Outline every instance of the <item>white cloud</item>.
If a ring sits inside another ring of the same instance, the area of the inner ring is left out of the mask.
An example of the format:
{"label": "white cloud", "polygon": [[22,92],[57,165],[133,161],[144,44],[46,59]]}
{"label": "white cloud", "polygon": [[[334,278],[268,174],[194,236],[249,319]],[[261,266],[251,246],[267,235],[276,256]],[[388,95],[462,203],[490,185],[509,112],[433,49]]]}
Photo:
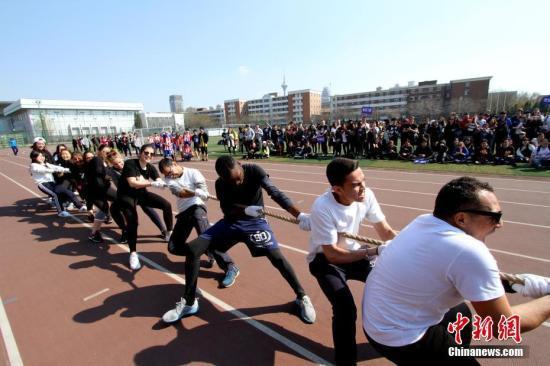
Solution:
{"label": "white cloud", "polygon": [[240,75],[246,75],[250,73],[250,69],[246,66],[242,65],[238,67],[238,71]]}

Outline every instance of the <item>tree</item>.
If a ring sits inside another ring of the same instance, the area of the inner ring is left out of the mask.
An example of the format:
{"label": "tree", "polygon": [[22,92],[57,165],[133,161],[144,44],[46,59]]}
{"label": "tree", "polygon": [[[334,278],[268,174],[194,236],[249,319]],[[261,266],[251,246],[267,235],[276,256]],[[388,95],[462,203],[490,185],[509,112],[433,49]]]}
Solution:
{"label": "tree", "polygon": [[143,128],[143,121],[140,114],[137,112],[135,112],[134,115],[134,127],[135,129],[139,129]]}

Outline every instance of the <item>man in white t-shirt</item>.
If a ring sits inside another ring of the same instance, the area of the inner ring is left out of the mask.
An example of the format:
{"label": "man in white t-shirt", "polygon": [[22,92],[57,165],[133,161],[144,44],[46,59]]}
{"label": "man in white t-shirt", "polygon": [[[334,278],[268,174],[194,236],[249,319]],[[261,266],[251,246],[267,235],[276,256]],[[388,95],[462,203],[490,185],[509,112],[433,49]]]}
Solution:
{"label": "man in white t-shirt", "polygon": [[357,234],[361,222],[366,218],[372,223],[377,234],[384,240],[392,239],[396,234],[387,222],[372,191],[365,186],[365,175],[358,165],[358,161],[344,158],[336,158],[327,165],[326,174],[331,188],[315,200],[311,210],[311,234],[308,258],[310,271],[331,303],[333,310],[332,326],[336,365],[352,365],[357,363],[356,337],[356,325],[357,311],[352,294],[346,282],[351,279],[364,282],[371,269],[370,256],[377,255],[377,248],[365,248],[355,241],[341,237],[339,233]]}
{"label": "man in white t-shirt", "polygon": [[406,226],[377,259],[376,265],[366,281],[363,302],[363,327],[370,344],[381,354],[397,364],[477,364],[475,358],[449,358],[449,347],[459,347],[454,335],[446,329],[450,323],[455,322],[459,313],[469,321],[461,332],[462,342],[461,347],[468,347],[472,336],[472,315],[464,300],[470,301],[477,314],[483,318],[491,316],[495,336],[501,316],[520,315],[521,332],[536,328],[550,316],[550,291],[550,279],[528,274],[522,275],[526,286],[512,285],[514,289],[526,296],[541,298],[528,303],[511,307],[505,295],[505,285],[508,292],[513,292],[508,283],[501,281],[496,261],[484,243],[487,236],[502,226],[500,206],[491,186],[474,178],[462,177],[447,183],[440,191],[437,197],[433,214],[421,215]]}
{"label": "man in white t-shirt", "polygon": [[[188,246],[186,242],[194,227],[198,235],[199,235],[208,229],[210,225],[207,216],[207,210],[204,202],[208,199],[208,189],[204,177],[199,170],[181,166],[176,163],[170,158],[163,158],[159,163],[159,171],[166,177],[165,181],[169,189],[177,198],[177,203],[178,213],[176,216],[176,222],[172,234],[168,243],[168,251],[172,254],[182,256],[188,256]],[[176,311],[168,312],[162,319],[168,323],[175,322],[184,316],[193,314],[197,312],[199,307],[187,306],[184,301],[180,306],[176,305]],[[226,253],[215,251],[206,251],[210,259],[208,267],[212,267],[214,259],[220,267],[226,273],[234,264],[232,258]],[[190,266],[186,266],[186,271],[190,268]]]}

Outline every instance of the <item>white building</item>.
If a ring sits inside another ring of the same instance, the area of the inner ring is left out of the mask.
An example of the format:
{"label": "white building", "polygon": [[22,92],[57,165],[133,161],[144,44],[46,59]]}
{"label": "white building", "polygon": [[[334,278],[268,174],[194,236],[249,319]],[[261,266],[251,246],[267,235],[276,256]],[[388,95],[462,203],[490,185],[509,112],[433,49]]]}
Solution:
{"label": "white building", "polygon": [[[143,111],[143,103],[130,103],[62,100],[32,99],[20,99],[3,108],[3,124],[8,124],[7,128],[15,133],[24,133],[29,140],[37,136],[41,136],[59,139],[76,136],[91,135],[110,135],[134,129],[135,115]],[[5,130],[7,126],[2,126],[1,130]]]}
{"label": "white building", "polygon": [[173,130],[184,129],[184,113],[158,112],[146,112],[141,114],[141,118],[143,122],[143,128],[152,129],[167,129],[169,128]]}
{"label": "white building", "polygon": [[210,117],[216,124],[220,126],[224,125],[226,121],[225,114],[225,108],[220,105],[219,105],[214,108],[213,106],[206,108],[196,108],[196,109],[193,113],[200,115],[205,115]]}

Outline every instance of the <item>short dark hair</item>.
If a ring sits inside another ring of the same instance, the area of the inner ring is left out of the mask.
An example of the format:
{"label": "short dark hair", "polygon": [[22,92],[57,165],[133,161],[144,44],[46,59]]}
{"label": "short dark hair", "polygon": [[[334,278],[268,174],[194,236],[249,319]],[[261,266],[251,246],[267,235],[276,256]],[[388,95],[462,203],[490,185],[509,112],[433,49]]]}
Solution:
{"label": "short dark hair", "polygon": [[43,155],[42,152],[34,150],[32,150],[30,154],[30,158],[33,163],[36,162],[36,158],[37,159],[39,155]]}
{"label": "short dark hair", "polygon": [[346,176],[356,170],[359,166],[359,161],[346,158],[334,158],[327,166],[326,171],[326,175],[331,186],[340,186],[344,183]]}
{"label": "short dark hair", "polygon": [[479,191],[486,190],[486,191],[495,192],[489,183],[481,181],[475,178],[465,176],[453,180],[444,185],[439,192],[436,198],[433,214],[436,217],[442,220],[447,221],[456,213],[466,209],[484,209],[481,204],[479,198]]}
{"label": "short dark hair", "polygon": [[215,165],[215,169],[217,173],[223,180],[227,180],[229,179],[231,170],[234,168],[237,162],[236,161],[232,156],[228,155],[223,155],[216,160]]}
{"label": "short dark hair", "polygon": [[169,158],[164,158],[160,160],[158,164],[160,173],[163,173],[165,168],[170,168],[173,164],[173,159]]}
{"label": "short dark hair", "polygon": [[154,152],[154,148],[155,149],[153,144],[145,144],[141,146],[140,150],[140,154],[144,152],[146,148],[152,148]]}

